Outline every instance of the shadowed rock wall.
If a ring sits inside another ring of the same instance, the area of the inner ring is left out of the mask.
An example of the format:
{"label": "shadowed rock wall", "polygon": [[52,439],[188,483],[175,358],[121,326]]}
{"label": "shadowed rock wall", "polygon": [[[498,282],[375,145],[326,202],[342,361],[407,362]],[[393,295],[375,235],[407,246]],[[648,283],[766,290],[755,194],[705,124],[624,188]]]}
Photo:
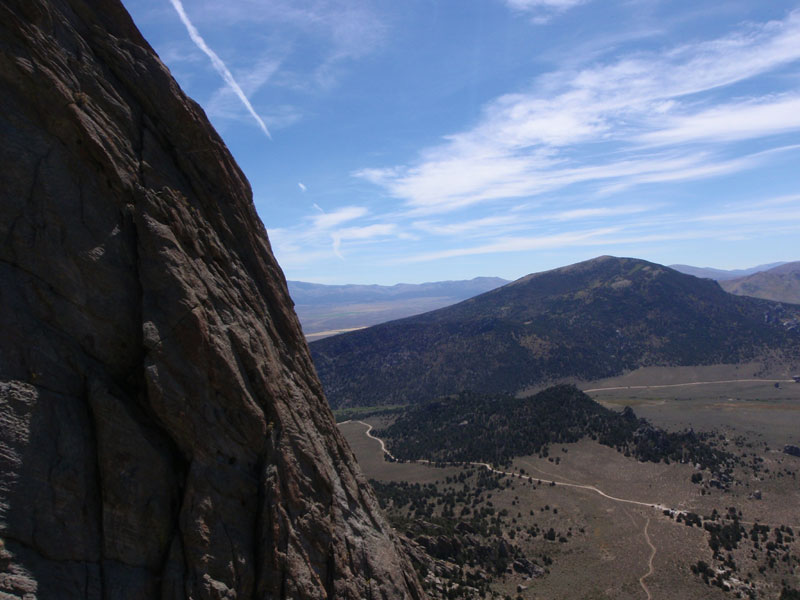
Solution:
{"label": "shadowed rock wall", "polygon": [[399,554],[372,495],[332,419],[265,231],[255,212],[248,183],[198,105],[185,96],[116,0],[0,0],[0,425],[0,595],[23,598],[420,598],[422,593],[405,556]]}

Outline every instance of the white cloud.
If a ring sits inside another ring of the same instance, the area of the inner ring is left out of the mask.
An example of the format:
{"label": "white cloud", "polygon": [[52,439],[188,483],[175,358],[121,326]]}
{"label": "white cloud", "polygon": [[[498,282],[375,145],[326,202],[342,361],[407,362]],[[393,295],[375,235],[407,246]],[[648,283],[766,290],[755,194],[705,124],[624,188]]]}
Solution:
{"label": "white cloud", "polygon": [[[269,101],[279,96],[285,98],[287,89],[302,95],[318,93],[336,87],[351,63],[371,53],[381,46],[385,37],[386,27],[373,7],[358,0],[237,0],[230,2],[218,2],[214,0],[196,0],[191,4],[192,16],[190,20],[181,0],[170,0],[186,28],[194,45],[208,57],[225,83],[202,103],[208,115],[218,124],[222,121],[243,122],[253,118],[266,135],[297,123],[305,116],[301,97],[290,104],[274,104]],[[217,50],[232,60],[225,63],[199,33],[198,27],[205,30],[210,40],[214,30],[225,29],[225,48]],[[201,53],[190,53],[184,48],[168,49],[163,58],[170,65],[197,58]],[[277,94],[261,93],[258,103],[255,96],[266,87],[283,89]],[[192,74],[178,68],[183,82],[188,82]]]}
{"label": "white cloud", "polygon": [[530,13],[532,22],[536,24],[544,24],[548,22],[553,15],[563,12],[578,5],[586,3],[589,0],[504,0],[505,4],[515,11]]}
{"label": "white cloud", "polygon": [[471,234],[475,233],[485,235],[489,232],[496,234],[499,230],[505,231],[510,227],[518,226],[526,219],[522,219],[517,215],[504,215],[500,216],[492,216],[460,222],[440,223],[429,221],[415,221],[412,227],[429,234],[448,236]]}
{"label": "white cloud", "polygon": [[502,240],[470,247],[466,247],[421,254],[401,259],[397,262],[423,262],[463,256],[537,250],[570,247],[589,244],[590,240],[616,232],[616,228],[603,228],[594,230],[525,237],[508,237]]}
{"label": "white cloud", "polygon": [[790,194],[761,200],[757,202],[751,202],[747,205],[751,207],[756,206],[766,207],[769,206],[782,206],[788,204],[796,204],[800,205],[800,194]]}
{"label": "white cloud", "polygon": [[315,202],[312,207],[318,212],[305,217],[301,223],[293,227],[273,229],[269,232],[274,249],[281,259],[289,261],[293,265],[304,264],[308,261],[307,256],[321,260],[333,256],[344,259],[343,243],[365,243],[389,237],[398,238],[407,238],[408,234],[401,231],[396,223],[380,222],[372,222],[367,208],[360,206],[350,206],[342,207],[327,213]]}
{"label": "white cloud", "polygon": [[170,0],[195,45],[207,55],[211,61],[213,66],[229,87],[234,92],[268,138],[271,138],[270,132],[262,119],[255,110],[247,97],[225,64],[219,57],[206,43],[188,17],[180,0]]}
{"label": "white cloud", "polygon": [[677,144],[694,141],[732,141],[790,132],[800,129],[800,95],[787,97],[771,98],[719,106],[692,114],[669,118],[662,129],[646,132],[637,138],[644,143],[654,145]]}
{"label": "white cloud", "polygon": [[782,208],[766,207],[744,208],[737,210],[721,211],[710,214],[702,215],[688,219],[687,222],[705,222],[735,224],[746,226],[757,226],[763,233],[763,225],[767,223],[792,223],[794,228],[800,228],[800,201],[793,206],[786,206]]}
{"label": "white cloud", "polygon": [[636,214],[652,210],[654,206],[629,206],[624,205],[620,206],[599,207],[575,209],[559,212],[549,217],[558,221],[570,221],[609,217]]}
{"label": "white cloud", "polygon": [[365,207],[355,206],[346,206],[329,213],[324,213],[317,215],[313,215],[309,218],[316,232],[328,230],[341,224],[364,216],[369,212]]}
{"label": "white cloud", "polygon": [[369,226],[344,228],[334,231],[331,236],[333,241],[333,251],[340,259],[344,258],[341,252],[341,242],[347,240],[368,240],[376,238],[389,236],[395,233],[396,229],[396,225],[392,224],[374,224]]}
{"label": "white cloud", "polygon": [[[759,164],[761,155],[741,153],[733,157],[723,144],[746,138],[759,138],[799,128],[798,95],[757,97],[720,105],[714,92],[729,85],[770,72],[800,59],[800,10],[789,14],[785,20],[750,26],[717,40],[685,45],[657,53],[631,55],[612,62],[576,70],[555,71],[540,78],[530,92],[504,95],[486,105],[480,121],[472,128],[446,137],[442,144],[423,150],[414,164],[359,170],[354,175],[376,184],[403,201],[413,214],[431,214],[451,211],[476,204],[538,195],[578,184],[595,184],[599,193],[647,183],[690,180],[733,173]],[[717,144],[699,151],[685,145],[699,142]],[[642,155],[642,143],[651,145],[650,154]]]}
{"label": "white cloud", "polygon": [[[273,83],[275,79],[280,77],[281,69],[285,56],[277,54],[267,54],[246,69],[236,69],[235,78],[240,84],[247,97],[252,98],[266,86]],[[204,105],[207,114],[213,118],[245,122],[252,117],[237,95],[228,85],[224,85],[215,91]],[[267,108],[261,110],[263,120],[271,131],[285,128],[297,122],[303,118],[303,114],[297,106],[285,104],[272,104]]]}
{"label": "white cloud", "polygon": [[[507,235],[494,240],[488,231],[486,241],[433,252],[426,252],[396,259],[397,264],[428,262],[459,257],[546,250],[570,249],[585,247],[602,247],[606,249],[625,246],[689,240],[743,240],[763,238],[766,225],[774,235],[800,232],[800,197],[788,196],[781,198],[753,202],[754,206],[731,207],[725,210],[712,210],[700,215],[661,214],[657,221],[650,219],[620,222],[614,226],[572,230],[558,233],[532,232],[527,235]],[[783,206],[776,210],[775,202]]]}
{"label": "white cloud", "polygon": [[275,76],[286,57],[282,55],[277,56],[273,55],[268,55],[261,58],[255,65],[250,67],[245,71],[239,74],[237,79],[241,84],[243,90],[249,95],[253,95]]}
{"label": "white cloud", "polygon": [[541,8],[545,8],[566,9],[583,3],[587,0],[505,0],[510,7],[520,10],[531,10]]}
{"label": "white cloud", "polygon": [[[272,45],[280,48],[284,59],[302,46],[306,65],[301,70],[292,70],[285,66],[274,78],[273,84],[304,91],[332,88],[338,83],[346,62],[364,57],[380,47],[386,34],[386,26],[370,4],[357,0],[271,0],[267,3],[260,0],[237,0],[233,2],[219,2],[215,0],[199,0],[195,9],[202,21],[231,28],[243,24],[268,26],[273,34]],[[315,56],[310,62],[308,56]]]}
{"label": "white cloud", "polygon": [[530,230],[549,222],[556,222],[602,220],[608,217],[619,217],[640,214],[661,207],[655,204],[650,206],[640,205],[630,205],[580,208],[550,213],[544,213],[523,207],[508,214],[496,215],[463,221],[455,221],[443,222],[427,220],[415,221],[411,224],[416,230],[433,235],[463,238],[467,237],[493,239],[504,237],[523,230]]}
{"label": "white cloud", "polygon": [[369,53],[382,42],[386,27],[369,3],[358,0],[271,0],[267,2],[260,0],[237,0],[233,2],[220,2],[216,0],[200,0],[197,9],[206,22],[222,23],[228,26],[242,23],[269,24],[280,24],[283,29],[297,29],[325,39],[330,48],[330,55],[342,58],[357,58]]}

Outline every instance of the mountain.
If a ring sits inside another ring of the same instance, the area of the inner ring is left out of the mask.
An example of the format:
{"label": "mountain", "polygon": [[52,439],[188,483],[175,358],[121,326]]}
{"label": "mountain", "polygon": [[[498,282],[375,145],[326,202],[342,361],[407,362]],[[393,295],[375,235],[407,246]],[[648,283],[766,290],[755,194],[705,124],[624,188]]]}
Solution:
{"label": "mountain", "polygon": [[787,263],[783,262],[776,262],[743,269],[724,270],[706,267],[697,267],[679,264],[670,265],[670,268],[674,269],[682,273],[691,275],[702,278],[712,279],[718,281],[722,281],[744,277],[756,273],[777,267]]}
{"label": "mountain", "polygon": [[734,294],[754,297],[796,304],[800,304],[800,261],[785,263],[776,267],[744,277],[719,282],[721,286],[727,291]]}
{"label": "mountain", "polygon": [[423,598],[424,594],[328,409],[282,275],[253,204],[250,186],[199,106],[184,95],[117,0],[6,0],[0,4],[0,240],[0,598],[80,599]]}
{"label": "mountain", "polygon": [[288,281],[289,291],[307,339],[320,339],[344,330],[361,328],[380,323],[426,312],[450,305],[504,285],[509,281],[494,277],[480,277],[469,280],[433,282],[420,284],[399,284],[392,286],[366,285],[326,285],[295,281]]}
{"label": "mountain", "polygon": [[611,376],[646,365],[694,365],[743,362],[760,356],[767,350],[797,357],[800,346],[799,308],[725,293],[715,281],[693,277],[663,266],[636,259],[606,256],[573,265],[527,276],[505,286],[447,308],[311,343],[312,355],[331,406],[414,403],[467,390],[485,393],[514,393],[532,385],[570,378],[588,380]]}

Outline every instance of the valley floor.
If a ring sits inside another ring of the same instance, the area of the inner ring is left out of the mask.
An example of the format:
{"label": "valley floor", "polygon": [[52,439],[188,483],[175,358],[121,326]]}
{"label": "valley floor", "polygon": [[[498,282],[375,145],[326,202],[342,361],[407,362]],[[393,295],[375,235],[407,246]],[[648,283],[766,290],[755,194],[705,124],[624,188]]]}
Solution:
{"label": "valley floor", "polygon": [[[545,575],[533,578],[510,567],[492,577],[491,589],[501,597],[544,598],[779,598],[783,587],[800,588],[800,523],[799,459],[780,452],[783,443],[799,443],[792,436],[800,435],[800,384],[761,381],[667,388],[602,385],[590,389],[597,400],[609,406],[633,405],[637,413],[666,428],[690,427],[716,431],[715,444],[740,457],[731,483],[716,488],[716,482],[691,483],[695,468],[689,464],[642,463],[590,440],[552,446],[548,456],[519,457],[510,467],[495,470],[496,488],[479,492],[485,481],[477,472],[489,465],[433,466],[428,464],[387,462],[381,441],[370,435],[371,425],[382,425],[379,418],[340,424],[367,476],[388,486],[417,485],[428,497],[400,507],[388,501],[386,511],[396,523],[436,521],[437,517],[484,512],[492,529],[531,561],[548,569]],[[747,533],[730,550],[720,549],[716,557],[710,546],[712,530],[734,524]]]}

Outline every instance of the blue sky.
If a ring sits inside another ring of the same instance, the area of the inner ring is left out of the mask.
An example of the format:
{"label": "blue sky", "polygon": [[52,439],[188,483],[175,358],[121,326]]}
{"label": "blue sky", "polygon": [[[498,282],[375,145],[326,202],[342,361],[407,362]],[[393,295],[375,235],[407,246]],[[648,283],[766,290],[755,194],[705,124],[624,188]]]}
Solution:
{"label": "blue sky", "polygon": [[137,24],[187,93],[202,105],[253,185],[255,203],[287,278],[324,283],[409,283],[492,275],[510,279],[604,254],[640,257],[660,263],[736,268],[800,257],[800,2],[605,0],[123,0]]}

